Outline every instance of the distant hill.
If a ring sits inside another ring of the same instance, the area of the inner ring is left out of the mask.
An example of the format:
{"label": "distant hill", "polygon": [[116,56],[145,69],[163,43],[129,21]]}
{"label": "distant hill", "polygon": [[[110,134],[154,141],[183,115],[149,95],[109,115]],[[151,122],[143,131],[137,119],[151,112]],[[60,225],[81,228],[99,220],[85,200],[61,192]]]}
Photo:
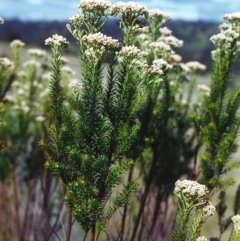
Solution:
{"label": "distant hill", "polygon": [[[210,69],[211,65],[211,50],[213,49],[213,45],[209,39],[212,35],[218,32],[218,23],[201,22],[171,21],[165,25],[173,31],[173,35],[180,39],[184,40],[184,47],[177,52],[183,57],[184,62],[192,60],[196,60],[207,65]],[[23,41],[29,45],[36,45],[44,49],[44,43],[45,39],[51,36],[56,33],[62,35],[68,39],[72,43],[76,42],[69,32],[66,27],[67,22],[60,22],[56,21],[50,22],[45,22],[43,21],[39,22],[12,20],[6,20],[4,24],[0,28],[0,40],[9,42],[15,39],[19,39]],[[106,34],[119,39],[121,38],[121,32],[118,26],[116,18],[104,24],[103,31]],[[76,52],[75,44],[70,45],[69,52]]]}

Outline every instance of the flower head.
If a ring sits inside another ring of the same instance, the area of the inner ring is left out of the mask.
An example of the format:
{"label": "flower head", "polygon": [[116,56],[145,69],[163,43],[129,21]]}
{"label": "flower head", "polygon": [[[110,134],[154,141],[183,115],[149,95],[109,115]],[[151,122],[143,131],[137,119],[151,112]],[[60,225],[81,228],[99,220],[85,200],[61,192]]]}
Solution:
{"label": "flower head", "polygon": [[236,23],[240,24],[240,12],[235,12],[237,13],[225,14],[223,17],[226,22],[232,23]]}
{"label": "flower head", "polygon": [[81,1],[78,7],[84,12],[94,12],[103,13],[101,14],[105,15],[106,11],[107,10],[111,7],[111,3],[109,1],[97,0],[85,0]]}
{"label": "flower head", "polygon": [[10,43],[10,47],[13,48],[21,48],[26,45],[25,44],[25,43],[20,40],[16,39],[18,40],[14,40]]}
{"label": "flower head", "polygon": [[215,212],[216,209],[215,206],[214,206],[210,203],[207,204],[207,205],[202,208],[202,209],[204,216],[208,217],[209,216],[213,216]]}
{"label": "flower head", "polygon": [[69,84],[68,86],[73,93],[79,93],[82,88],[82,84],[79,80],[75,79],[71,79]]}
{"label": "flower head", "polygon": [[54,34],[53,36],[46,39],[45,41],[45,45],[48,45],[52,47],[57,47],[66,48],[69,44],[69,42],[64,37],[57,34]]}
{"label": "flower head", "polygon": [[186,63],[186,64],[190,70],[195,71],[199,70],[202,71],[206,70],[206,66],[202,64],[197,61],[190,61]]}
{"label": "flower head", "polygon": [[240,215],[238,214],[234,216],[231,218],[231,219],[234,224],[234,229],[236,230],[240,230]]}
{"label": "flower head", "polygon": [[12,66],[13,64],[13,62],[7,58],[6,57],[2,57],[1,59],[0,57],[0,66],[4,69],[6,69]]}
{"label": "flower head", "polygon": [[174,192],[176,194],[181,194],[189,196],[196,197],[198,198],[203,197],[208,194],[208,190],[206,186],[198,183],[199,182],[189,180],[185,180],[181,181],[179,180],[175,183],[175,187]]}
{"label": "flower head", "polygon": [[151,9],[153,10],[149,10],[148,18],[151,20],[155,20],[159,21],[163,23],[169,20],[170,20],[170,16],[167,14],[158,9]]}
{"label": "flower head", "polygon": [[148,54],[147,53],[142,51],[138,48],[134,46],[124,46],[119,52],[118,54],[120,57],[134,59],[134,58],[137,59],[144,57],[147,57]]}
{"label": "flower head", "polygon": [[97,33],[85,35],[82,38],[82,40],[86,42],[88,44],[94,47],[101,48],[102,46],[106,48],[114,49],[119,47],[120,45],[118,41],[119,40],[114,39],[111,37],[105,35],[99,32]]}
{"label": "flower head", "polygon": [[112,6],[111,14],[114,16],[119,15],[126,17],[135,17],[142,16],[146,17],[148,15],[148,11],[147,8],[136,2],[131,1],[126,3],[124,2],[118,2]]}

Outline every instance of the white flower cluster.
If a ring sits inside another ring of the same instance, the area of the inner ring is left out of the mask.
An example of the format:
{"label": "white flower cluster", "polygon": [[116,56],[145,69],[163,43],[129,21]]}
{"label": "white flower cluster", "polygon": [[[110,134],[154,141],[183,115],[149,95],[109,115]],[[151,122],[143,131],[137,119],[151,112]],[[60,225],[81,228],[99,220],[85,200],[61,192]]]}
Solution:
{"label": "white flower cluster", "polygon": [[217,34],[212,36],[210,39],[216,47],[227,46],[225,47],[230,47],[232,42],[237,38],[239,37],[239,32],[234,23],[238,17],[239,19],[239,27],[240,25],[240,14],[239,12],[239,16],[236,14],[228,14],[224,16],[224,18],[227,23],[224,23],[219,26],[220,31],[221,32]]}
{"label": "white flower cluster", "polygon": [[155,41],[157,42],[152,42],[148,45],[151,47],[156,51],[163,51],[172,52],[172,50],[170,46],[164,42],[162,41]]}
{"label": "white flower cluster", "polygon": [[164,23],[165,22],[169,20],[170,20],[170,15],[167,14],[158,9],[151,9],[153,10],[149,10],[148,14],[148,18],[151,19],[155,19]]}
{"label": "white flower cluster", "polygon": [[231,218],[231,219],[234,224],[234,229],[239,232],[240,230],[240,215],[238,214],[234,216]]}
{"label": "white flower cluster", "polygon": [[226,22],[234,23],[238,22],[236,23],[240,24],[240,12],[235,12],[237,13],[225,14],[223,17]]}
{"label": "white flower cluster", "polygon": [[164,70],[169,69],[173,68],[171,67],[173,66],[169,64],[163,59],[155,59],[150,66],[147,67],[147,72],[151,74],[155,74],[162,75],[164,74]]}
{"label": "white flower cluster", "polygon": [[179,180],[175,183],[175,187],[174,192],[176,194],[182,194],[199,198],[202,197],[204,197],[207,193],[208,195],[208,190],[206,186],[198,183],[197,181],[185,180],[181,181]]}
{"label": "white flower cluster", "polygon": [[111,11],[111,15],[116,16],[120,14],[121,15],[128,15],[141,16],[145,16],[145,18],[148,14],[148,12],[147,8],[136,2],[131,1],[129,2],[118,2],[113,5]]}
{"label": "white flower cluster", "polygon": [[28,53],[32,56],[38,58],[43,58],[47,56],[47,52],[43,50],[39,49],[28,49]]}
{"label": "white flower cluster", "polygon": [[158,41],[162,41],[169,45],[173,48],[178,48],[182,47],[184,42],[181,40],[180,40],[174,36],[170,35],[168,36],[160,36],[162,37],[158,38]]}
{"label": "white flower cluster", "polygon": [[204,236],[200,236],[202,237],[199,237],[195,240],[198,241],[208,241],[208,239]]}
{"label": "white flower cluster", "polygon": [[0,60],[0,66],[4,69],[6,69],[12,66],[13,66],[13,62],[6,57],[1,57]]}
{"label": "white flower cluster", "polygon": [[79,92],[82,88],[82,84],[79,80],[75,79],[71,79],[73,80],[70,80],[70,82],[68,86],[70,89],[71,90],[74,92],[77,92],[75,91]]}
{"label": "white flower cluster", "polygon": [[152,65],[156,65],[155,66],[165,70],[170,69],[172,69],[172,65],[168,64],[168,62],[163,59],[155,59],[154,61],[153,59]]}
{"label": "white flower cluster", "polygon": [[71,24],[77,27],[81,27],[84,21],[82,15],[78,14],[76,15],[75,15],[69,18],[69,20]]}
{"label": "white flower cluster", "polygon": [[161,27],[160,29],[159,27],[159,31],[162,35],[166,36],[168,36],[172,35],[172,31],[166,27]]}
{"label": "white flower cluster", "polygon": [[190,61],[186,63],[186,65],[190,70],[195,71],[199,70],[202,71],[206,70],[206,66],[202,64],[197,61]]}
{"label": "white flower cluster", "polygon": [[235,223],[240,223],[240,215],[238,214],[236,215],[231,218],[234,224]]}
{"label": "white flower cluster", "polygon": [[82,1],[81,1],[78,7],[84,12],[93,12],[97,11],[98,12],[105,13],[105,11],[111,7],[111,3],[109,1],[95,0],[84,0]]}
{"label": "white flower cluster", "polygon": [[137,59],[143,58],[147,57],[148,53],[140,50],[140,49],[135,46],[125,46],[118,52],[118,56],[121,58],[122,56],[122,58]]}
{"label": "white flower cluster", "polygon": [[10,43],[10,47],[13,48],[21,48],[26,45],[25,44],[25,43],[20,40],[16,39],[18,40],[14,40]]}
{"label": "white flower cluster", "polygon": [[52,47],[62,47],[66,48],[69,44],[69,43],[63,36],[56,34],[53,35],[53,36],[46,39],[45,41],[45,45],[48,45]]}
{"label": "white flower cluster", "polygon": [[213,205],[209,203],[209,204],[204,207],[203,206],[202,212],[203,210],[204,215],[208,217],[209,216],[213,216],[216,210],[215,206],[213,206]]}
{"label": "white flower cluster", "polygon": [[4,20],[1,16],[0,19],[0,24],[4,24]]}
{"label": "white flower cluster", "polygon": [[119,40],[114,39],[111,37],[105,35],[99,32],[97,33],[85,35],[81,39],[90,45],[97,47],[99,47],[103,46],[107,48],[118,48],[120,45],[118,41]]}

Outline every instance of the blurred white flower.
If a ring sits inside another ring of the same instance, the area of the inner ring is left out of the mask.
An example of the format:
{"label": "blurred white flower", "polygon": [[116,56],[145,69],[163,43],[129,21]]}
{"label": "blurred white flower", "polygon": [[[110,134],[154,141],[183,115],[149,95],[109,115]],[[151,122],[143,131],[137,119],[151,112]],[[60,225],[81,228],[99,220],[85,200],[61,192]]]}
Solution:
{"label": "blurred white flower", "polygon": [[64,66],[61,68],[62,72],[66,72],[64,73],[71,75],[75,75],[75,73],[72,69],[72,68],[68,66]]}
{"label": "blurred white flower", "polygon": [[199,70],[202,71],[206,70],[206,66],[202,64],[197,61],[190,61],[186,63],[187,67],[191,70],[195,71]]}
{"label": "blurred white flower", "polygon": [[240,231],[240,215],[238,214],[234,216],[231,218],[231,219],[234,224],[234,229]]}
{"label": "blurred white flower", "polygon": [[6,57],[1,57],[0,60],[0,66],[5,69],[9,68],[9,67],[13,66],[13,62]]}
{"label": "blurred white flower", "polygon": [[39,122],[42,122],[46,120],[46,118],[44,116],[40,115],[39,115],[35,117],[35,120]]}
{"label": "blurred white flower", "polygon": [[13,48],[21,48],[25,46],[25,43],[20,40],[16,39],[18,40],[14,40],[10,43],[10,47]]}
{"label": "blurred white flower", "polygon": [[35,49],[28,49],[28,52],[31,56],[39,58],[43,58],[47,56],[47,52],[43,50],[34,48]]}
{"label": "blurred white flower", "polygon": [[0,19],[0,24],[4,24],[4,20],[1,16]]}
{"label": "blurred white flower", "polygon": [[200,236],[202,237],[199,237],[195,240],[198,241],[208,241],[208,239],[204,236]]}
{"label": "blurred white flower", "polygon": [[197,87],[198,89],[203,91],[206,92],[210,92],[211,90],[209,87],[204,84],[198,84]]}

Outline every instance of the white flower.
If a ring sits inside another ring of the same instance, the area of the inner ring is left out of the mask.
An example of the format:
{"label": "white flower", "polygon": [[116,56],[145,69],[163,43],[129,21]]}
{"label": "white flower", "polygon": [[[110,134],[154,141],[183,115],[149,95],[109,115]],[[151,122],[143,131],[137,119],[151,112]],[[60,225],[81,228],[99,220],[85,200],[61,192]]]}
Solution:
{"label": "white flower", "polygon": [[206,66],[202,64],[197,61],[190,61],[186,63],[187,67],[191,70],[195,70],[193,71],[199,70],[203,71],[206,70]]}
{"label": "white flower", "polygon": [[49,72],[46,72],[48,73],[45,73],[41,76],[43,80],[50,80],[51,78],[51,74],[53,73]]}
{"label": "white flower", "polygon": [[170,61],[174,61],[173,62],[177,63],[182,61],[182,57],[180,55],[176,54],[172,54],[171,56],[170,54]]}
{"label": "white flower", "polygon": [[167,61],[166,61],[163,59],[155,59],[154,61],[153,59],[152,65],[154,65],[159,68],[166,70],[167,69],[172,69],[172,65],[168,64]]}
{"label": "white flower", "polygon": [[180,40],[177,38],[171,35],[172,36],[161,36],[158,40],[162,41],[171,46],[174,48],[178,48],[182,47],[184,42],[181,40]]}
{"label": "white flower", "polygon": [[198,197],[196,198],[204,197],[207,193],[208,195],[208,190],[206,186],[204,185],[202,185],[195,181],[188,180],[184,180],[182,181],[178,180],[175,184],[174,194],[183,194],[189,196]]}
{"label": "white flower", "polygon": [[12,65],[13,67],[13,62],[6,57],[2,57],[1,59],[0,57],[0,66],[1,66],[6,69],[7,68],[11,67]]}
{"label": "white flower", "polygon": [[208,239],[204,236],[200,236],[202,237],[199,237],[195,240],[198,241],[208,241]]}
{"label": "white flower", "polygon": [[20,40],[16,39],[18,40],[14,40],[10,43],[10,47],[13,48],[21,48],[26,45],[25,44],[25,43]]}
{"label": "white flower", "polygon": [[213,216],[215,212],[216,209],[215,206],[213,206],[210,202],[207,206],[203,207],[202,212],[203,210],[204,215],[208,217],[209,216]]}
{"label": "white flower", "polygon": [[140,49],[135,46],[124,46],[119,52],[118,54],[119,56],[120,57],[134,59],[138,59],[143,57],[147,57],[148,53],[140,50]]}
{"label": "white flower", "polygon": [[111,6],[111,3],[109,1],[95,0],[85,0],[81,1],[78,7],[84,12],[96,12],[96,11],[101,13],[105,13],[107,9],[108,10]]}
{"label": "white flower", "polygon": [[0,24],[4,24],[4,20],[1,16],[0,19]]}
{"label": "white flower", "polygon": [[118,2],[112,6],[111,13],[111,15],[115,16],[119,14],[122,15],[126,16],[126,15],[128,16],[130,16],[128,15],[137,17],[140,16],[145,16],[145,18],[148,14],[148,12],[147,8],[136,2],[131,1],[126,3],[124,2]]}
{"label": "white flower", "polygon": [[118,48],[120,45],[118,41],[119,40],[114,39],[111,37],[105,35],[99,32],[97,33],[85,35],[82,38],[82,40],[93,46],[97,47],[102,46],[109,48]]}
{"label": "white flower", "polygon": [[210,92],[211,89],[207,86],[204,84],[198,84],[197,87],[198,89],[203,91],[206,92]]}
{"label": "white flower", "polygon": [[74,25],[75,26],[81,27],[84,22],[84,20],[82,16],[83,15],[78,14],[76,15],[75,15],[69,18],[70,23]]}
{"label": "white flower", "polygon": [[162,35],[167,36],[171,35],[172,33],[172,31],[166,27],[162,27],[158,29],[160,30],[159,31]]}
{"label": "white flower", "polygon": [[72,67],[67,66],[63,66],[61,69],[62,71],[70,75],[75,75],[75,72],[70,68]]}
{"label": "white flower", "polygon": [[235,12],[237,13],[226,14],[223,16],[224,20],[231,23],[235,23],[236,22],[240,23],[240,12]]}
{"label": "white flower", "polygon": [[218,46],[220,43],[220,45],[226,43],[231,43],[233,40],[233,38],[228,36],[223,32],[220,32],[220,33],[213,35],[210,39],[210,41],[212,41],[214,45]]}
{"label": "white flower", "polygon": [[43,58],[47,56],[47,52],[43,50],[34,48],[35,49],[28,49],[28,53],[32,56],[39,58]]}
{"label": "white flower", "polygon": [[62,36],[56,34],[54,35],[53,36],[46,39],[45,41],[45,45],[50,45],[52,47],[64,47],[64,48],[68,46],[69,44],[69,42]]}
{"label": "white flower", "polygon": [[157,42],[152,42],[148,45],[153,48],[154,48],[155,51],[170,51],[172,50],[170,46],[164,42],[162,41],[155,41]]}
{"label": "white flower", "polygon": [[232,25],[227,23],[221,23],[223,24],[219,25],[219,29],[222,30],[232,29]]}
{"label": "white flower", "polygon": [[153,10],[149,10],[148,18],[151,19],[155,19],[159,21],[165,22],[169,20],[170,20],[170,15],[167,14],[158,9],[151,9]]}
{"label": "white flower", "polygon": [[40,115],[39,115],[35,117],[35,120],[39,122],[42,122],[46,120],[46,118],[44,116]]}
{"label": "white flower", "polygon": [[234,229],[236,230],[240,230],[240,215],[238,214],[234,216],[231,218],[231,219],[234,224]]}
{"label": "white flower", "polygon": [[149,72],[151,74],[156,74],[160,75],[164,74],[164,70],[169,69],[173,68],[171,67],[173,66],[169,64],[163,59],[155,59],[149,67],[148,65],[147,72]]}
{"label": "white flower", "polygon": [[61,59],[62,64],[66,64],[69,63],[69,59],[65,58],[67,57],[61,56],[60,61]]}
{"label": "white flower", "polygon": [[148,39],[148,35],[144,33],[140,33],[142,34],[139,34],[135,37],[138,39],[142,41],[144,41]]}
{"label": "white flower", "polygon": [[82,88],[82,84],[79,80],[75,79],[71,79],[69,85],[68,86],[70,89],[71,90],[75,93],[78,93]]}

